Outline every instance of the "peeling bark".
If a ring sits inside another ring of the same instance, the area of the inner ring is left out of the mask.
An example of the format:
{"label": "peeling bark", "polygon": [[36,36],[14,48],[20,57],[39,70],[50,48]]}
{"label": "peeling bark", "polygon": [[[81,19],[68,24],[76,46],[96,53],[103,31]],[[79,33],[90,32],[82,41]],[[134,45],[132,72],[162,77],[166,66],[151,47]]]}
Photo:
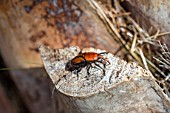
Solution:
{"label": "peeling bark", "polygon": [[[73,113],[93,113],[97,112],[104,113],[110,113],[117,112],[115,113],[130,112],[141,113],[146,112],[144,113],[161,112],[166,113],[170,112],[170,101],[167,97],[162,91],[160,87],[158,86],[150,72],[145,70],[141,67],[134,63],[128,63],[110,54],[103,56],[108,59],[111,64],[106,66],[105,70],[106,72],[104,76],[100,69],[92,68],[90,70],[90,75],[87,79],[87,72],[86,67],[82,69],[78,76],[72,72],[65,71],[65,64],[79,53],[80,49],[77,47],[73,47],[56,50],[50,48],[42,45],[39,48],[44,64],[46,70],[55,85],[57,90],[60,91],[60,95],[69,111]],[[90,48],[83,51],[87,52],[91,51],[99,53],[104,51],[98,49]]]}

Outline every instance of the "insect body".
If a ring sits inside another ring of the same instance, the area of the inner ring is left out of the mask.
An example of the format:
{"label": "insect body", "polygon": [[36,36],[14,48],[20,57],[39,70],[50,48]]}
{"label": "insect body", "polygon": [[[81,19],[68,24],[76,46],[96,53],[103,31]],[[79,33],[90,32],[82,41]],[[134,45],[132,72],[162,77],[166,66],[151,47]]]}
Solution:
{"label": "insect body", "polygon": [[97,53],[93,52],[86,52],[84,53],[80,52],[80,53],[66,64],[66,70],[71,71],[76,71],[77,75],[78,75],[78,74],[81,70],[83,67],[87,67],[87,72],[88,76],[90,74],[89,71],[90,67],[95,68],[93,67],[92,67],[92,63],[93,63],[98,67],[102,69],[105,74],[105,70],[96,62],[102,63],[104,66],[104,68],[107,63],[111,64],[110,63],[108,60],[109,59],[104,58],[103,55],[103,54],[107,54],[108,52]]}

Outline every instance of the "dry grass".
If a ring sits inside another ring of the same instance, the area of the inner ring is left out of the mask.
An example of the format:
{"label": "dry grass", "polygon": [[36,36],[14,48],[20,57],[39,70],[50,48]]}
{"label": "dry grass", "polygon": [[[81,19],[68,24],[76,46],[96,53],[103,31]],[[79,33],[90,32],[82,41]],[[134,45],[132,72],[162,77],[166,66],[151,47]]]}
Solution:
{"label": "dry grass", "polygon": [[[165,35],[170,34],[170,32],[162,33],[161,34],[159,29],[156,34],[152,36],[138,25],[131,17],[129,12],[126,12],[120,4],[118,0],[113,0],[113,5],[112,3],[108,3],[104,4],[99,1],[97,2],[93,0],[87,0],[92,8],[95,9],[98,15],[104,23],[108,29],[108,30],[116,42],[120,44],[120,49],[115,53],[121,52],[122,48],[126,50],[127,52],[131,57],[128,57],[128,60],[131,61],[135,59],[138,63],[153,74],[158,81],[158,82],[166,94],[170,97],[170,54],[169,50],[166,45],[160,43],[160,42],[157,38]],[[155,47],[156,51],[155,53],[151,47]]]}

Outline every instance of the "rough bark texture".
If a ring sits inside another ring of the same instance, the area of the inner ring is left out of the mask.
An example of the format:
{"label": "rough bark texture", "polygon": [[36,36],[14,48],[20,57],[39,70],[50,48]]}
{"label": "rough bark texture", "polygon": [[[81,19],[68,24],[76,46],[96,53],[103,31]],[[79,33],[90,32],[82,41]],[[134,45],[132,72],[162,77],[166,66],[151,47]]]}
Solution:
{"label": "rough bark texture", "polygon": [[[40,2],[36,3],[32,1],[29,2],[16,0],[6,0],[8,1],[2,0],[0,6],[1,4],[0,13],[0,24],[1,22],[0,29],[0,48],[2,55],[8,66],[15,67],[35,67],[38,65],[34,65],[41,62],[39,55],[37,51],[37,44],[42,43],[46,45],[50,45],[51,47],[60,48],[65,47],[70,45],[74,45],[82,47],[91,47],[104,48],[112,52],[116,51],[117,46],[111,38],[104,25],[96,15],[92,12],[88,6],[87,2],[83,1],[84,2],[79,2],[79,0],[75,0],[70,2],[68,1],[65,3],[60,0],[57,8],[53,3],[48,3],[48,1]],[[59,10],[63,11],[61,14],[57,11]],[[32,63],[27,63],[27,62],[35,61]],[[14,56],[16,57],[9,57]]]}
{"label": "rough bark texture", "polygon": [[[61,48],[66,47],[72,45],[77,45],[81,47],[93,47],[105,49],[110,52],[114,52],[118,49],[118,44],[111,40],[110,36],[106,29],[104,25],[100,20],[95,11],[91,9],[85,0],[82,1],[78,0],[66,0],[68,2],[64,2],[65,0],[58,0],[57,4],[51,0],[47,1],[43,0],[0,0],[0,51],[2,56],[5,63],[8,67],[17,68],[19,67],[24,68],[29,68],[29,69],[10,71],[12,79],[16,85],[12,87],[18,88],[17,93],[22,100],[24,105],[26,105],[26,111],[31,113],[35,113],[39,112],[41,113],[64,112],[68,112],[67,109],[63,108],[61,102],[55,101],[51,103],[51,92],[49,79],[41,76],[45,73],[43,69],[35,69],[32,67],[42,66],[40,56],[38,50],[37,44],[43,44],[48,45],[55,48]],[[97,70],[93,73],[99,73],[99,76],[97,78],[93,78],[93,76],[90,76],[95,83],[102,80],[103,75]],[[119,68],[111,79],[111,83],[115,82],[114,77],[119,77]],[[91,97],[90,95],[94,94],[98,95],[98,90],[95,89],[90,92],[86,93]],[[57,98],[60,96],[69,101],[70,101],[68,97],[60,93],[56,96]],[[83,92],[78,95],[77,92],[71,95],[74,96],[86,96]],[[116,57],[114,61],[118,63],[122,61],[117,58]],[[73,105],[72,103],[68,104],[65,100],[65,105]],[[107,81],[108,86],[111,88],[113,87]],[[75,99],[75,103],[80,100]],[[104,85],[100,84],[98,88]],[[104,95],[105,91],[101,89]],[[72,58],[75,54],[68,58]],[[124,66],[126,66],[126,62],[124,62]],[[63,80],[60,81],[59,84],[61,84]],[[64,90],[60,87],[60,91]],[[67,90],[67,94],[71,94]],[[73,78],[70,72],[70,77]],[[3,104],[1,107],[5,108]],[[3,94],[2,97],[6,98]],[[71,111],[72,107],[69,106]],[[90,83],[88,81],[86,85]]]}
{"label": "rough bark texture", "polygon": [[62,104],[57,106],[58,102],[51,102],[51,95],[50,83],[48,79],[42,76],[45,72],[40,69],[34,69],[34,67],[38,67],[42,66],[42,64],[39,53],[37,49],[37,44],[43,44],[48,45],[52,47],[59,48],[66,47],[72,45],[77,45],[81,47],[81,48],[90,46],[100,48],[104,48],[110,51],[114,52],[118,46],[111,38],[104,25],[91,9],[89,7],[86,1],[81,2],[78,0],[57,0],[57,3],[51,0],[47,1],[42,0],[0,0],[0,51],[4,61],[7,67],[18,68],[28,68],[30,69],[18,70],[10,71],[11,77],[15,84],[18,90],[18,95],[23,99],[23,103],[26,105],[28,112],[35,113],[39,112],[43,113],[60,112],[64,111]]}
{"label": "rough bark texture", "polygon": [[[166,113],[170,112],[170,101],[168,97],[163,92],[159,86],[158,86],[150,72],[145,70],[136,64],[134,63],[128,63],[116,57],[109,53],[103,56],[108,59],[110,63],[106,66],[105,71],[105,75],[103,75],[102,69],[97,69],[97,67],[90,68],[90,75],[87,74],[86,67],[82,69],[78,76],[73,72],[65,71],[66,65],[67,62],[77,55],[81,50],[77,47],[73,47],[56,50],[50,48],[42,45],[39,48],[44,64],[46,70],[53,82],[56,86],[56,89],[60,91],[60,95],[62,98],[66,106],[71,113],[93,113],[97,112],[104,113],[111,113],[115,112],[118,113],[127,112],[144,113],[142,112],[148,113],[159,112]],[[95,52],[99,53],[104,51],[92,48],[89,48],[82,51],[85,52]],[[102,65],[100,62],[99,64],[101,67]]]}
{"label": "rough bark texture", "polygon": [[0,106],[0,113],[17,113],[16,110],[17,109],[13,107],[10,102],[7,96],[6,95],[5,91],[1,85],[0,83],[0,101],[1,99]]}

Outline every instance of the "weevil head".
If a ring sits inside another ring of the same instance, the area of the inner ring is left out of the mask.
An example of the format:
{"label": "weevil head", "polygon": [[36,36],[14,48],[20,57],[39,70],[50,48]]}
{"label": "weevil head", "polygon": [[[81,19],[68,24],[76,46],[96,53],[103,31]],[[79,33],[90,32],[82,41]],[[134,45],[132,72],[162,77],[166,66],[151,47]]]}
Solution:
{"label": "weevil head", "polygon": [[66,64],[65,66],[65,70],[68,71],[73,71],[74,69],[73,70],[74,65],[73,67],[72,63],[70,59]]}
{"label": "weevil head", "polygon": [[67,62],[65,66],[65,70],[68,71],[72,71],[79,70],[87,65],[87,63],[86,62],[82,62],[78,63],[73,62],[73,60],[71,60]]}
{"label": "weevil head", "polygon": [[78,69],[82,66],[80,64],[76,64],[73,62],[71,61],[73,60],[71,60],[67,62],[65,66],[65,70],[68,71],[73,71]]}

